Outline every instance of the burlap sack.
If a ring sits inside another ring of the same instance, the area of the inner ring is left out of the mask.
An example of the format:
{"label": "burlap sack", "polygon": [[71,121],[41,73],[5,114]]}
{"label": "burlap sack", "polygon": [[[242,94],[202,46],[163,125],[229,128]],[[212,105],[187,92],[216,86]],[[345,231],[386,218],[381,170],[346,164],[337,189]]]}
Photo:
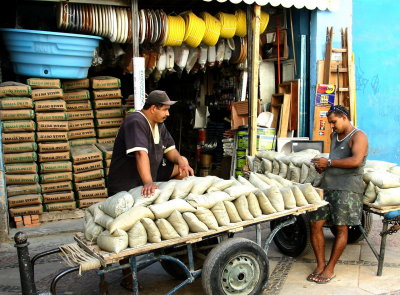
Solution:
{"label": "burlap sack", "polygon": [[103,159],[110,159],[112,158],[113,148],[113,144],[101,144],[99,143],[95,145],[97,146],[99,150],[101,150],[103,154]]}
{"label": "burlap sack", "polygon": [[4,162],[5,164],[18,163],[23,163],[34,162],[37,160],[37,156],[36,152],[26,152],[24,153],[20,153],[4,154]]}
{"label": "burlap sack", "polygon": [[186,197],[186,201],[194,207],[196,208],[201,207],[209,209],[216,205],[218,202],[227,200],[230,201],[234,200],[236,198],[231,197],[228,193],[221,191],[215,191],[217,192],[213,192],[202,195],[198,195],[190,193],[188,197]]}
{"label": "burlap sack", "polygon": [[69,130],[68,123],[67,121],[41,121],[37,123],[37,130],[40,131],[67,131]]}
{"label": "burlap sack", "polygon": [[168,218],[171,213],[175,210],[176,210],[182,213],[185,212],[194,212],[197,210],[185,201],[181,199],[175,199],[159,204],[150,205],[149,207],[153,213],[156,218]]}
{"label": "burlap sack", "polygon": [[6,183],[7,185],[20,184],[31,184],[38,183],[39,181],[39,175],[35,173],[36,174],[6,174],[5,177]]}
{"label": "burlap sack", "polygon": [[89,90],[85,89],[79,89],[81,90],[68,91],[64,92],[64,94],[63,98],[66,102],[77,101],[87,100],[90,99],[90,94]]}
{"label": "burlap sack", "polygon": [[40,78],[28,78],[27,80],[27,84],[33,89],[54,89],[61,88],[61,83],[60,79]]}
{"label": "burlap sack", "polygon": [[96,131],[93,129],[79,129],[81,130],[77,130],[69,131],[68,134],[69,139],[87,138],[91,138],[95,136],[96,136]]}
{"label": "burlap sack", "polygon": [[16,97],[27,96],[31,96],[32,90],[31,92],[31,87],[28,85],[12,81],[7,81],[9,82],[4,82],[0,84],[0,97],[5,97],[9,96]]}
{"label": "burlap sack", "polygon": [[227,180],[219,179],[213,183],[211,187],[207,189],[207,193],[219,191],[222,191],[227,188],[235,184],[235,181],[231,179]]}
{"label": "burlap sack", "polygon": [[43,196],[44,203],[48,204],[49,203],[64,202],[73,201],[75,200],[73,191],[64,191],[62,192],[48,193],[44,193]]}
{"label": "burlap sack", "polygon": [[99,208],[105,213],[109,215],[114,218],[118,217],[118,216],[127,211],[133,206],[134,202],[132,195],[125,191],[121,191],[116,194],[112,195],[99,205]]}
{"label": "burlap sack", "polygon": [[24,206],[31,205],[42,204],[42,195],[40,194],[31,194],[29,195],[22,195],[10,197],[8,199],[8,207],[11,208]]}
{"label": "burlap sack", "polygon": [[218,225],[223,226],[229,225],[230,221],[229,216],[225,207],[224,203],[221,201],[214,206],[210,209],[216,219],[218,223]]}
{"label": "burlap sack", "polygon": [[111,109],[98,109],[94,111],[95,116],[97,119],[102,118],[110,118],[123,117],[123,110],[120,108],[115,108]]}
{"label": "burlap sack", "polygon": [[140,221],[146,230],[147,234],[148,242],[153,243],[157,243],[161,242],[161,234],[157,226],[153,220],[149,218],[144,218]]}
{"label": "burlap sack", "polygon": [[199,209],[198,207],[195,213],[196,217],[202,222],[210,229],[217,230],[218,228],[218,222],[212,211],[208,209],[200,207]]}
{"label": "burlap sack", "polygon": [[40,183],[51,183],[67,181],[72,181],[72,172],[59,172],[55,173],[54,172],[50,173],[45,173],[40,175]]}
{"label": "burlap sack", "polygon": [[321,203],[321,198],[320,196],[313,186],[309,183],[304,183],[306,184],[300,184],[299,187],[301,190],[304,196],[309,204],[317,204]]}
{"label": "burlap sack", "polygon": [[68,120],[78,120],[89,119],[93,119],[94,117],[93,111],[92,110],[89,110],[85,111],[74,111],[66,113],[66,115],[68,118]]}
{"label": "burlap sack", "polygon": [[26,142],[22,143],[15,143],[7,144],[3,143],[3,151],[5,154],[10,153],[16,153],[29,152],[36,151],[38,146],[35,142]]}
{"label": "burlap sack", "polygon": [[[104,231],[104,228],[100,226],[95,223],[93,218],[88,211],[85,211],[85,217],[84,230],[84,234],[86,239],[91,242],[95,242],[97,241],[97,237]],[[86,217],[86,216],[90,216],[91,217]]]}
{"label": "burlap sack", "polygon": [[78,120],[68,121],[68,126],[69,130],[73,130],[88,129],[92,129],[94,128],[94,124],[92,119],[87,119],[85,120]]}
{"label": "burlap sack", "polygon": [[121,214],[117,217],[114,220],[110,225],[109,223],[108,229],[111,231],[109,232],[113,232],[117,229],[128,230],[132,228],[135,223],[144,218],[154,219],[154,215],[150,209],[146,207],[143,207],[139,206],[137,207],[133,207],[131,208],[127,211]]}
{"label": "burlap sack", "polygon": [[300,207],[303,206],[308,205],[307,199],[304,196],[302,192],[298,186],[296,185],[294,185],[290,187],[292,191],[296,201],[296,206]]}
{"label": "burlap sack", "polygon": [[86,145],[96,144],[97,143],[97,139],[95,138],[83,138],[79,139],[73,139],[69,140],[70,146],[72,147]]}
{"label": "burlap sack", "polygon": [[128,233],[128,237],[129,247],[131,248],[141,246],[146,244],[147,242],[147,233],[145,228],[141,222],[139,221],[126,233]]}
{"label": "burlap sack", "polygon": [[292,209],[296,207],[296,200],[294,195],[290,187],[283,187],[285,188],[280,188],[280,191],[282,195],[285,207],[285,209]]}
{"label": "burlap sack", "polygon": [[253,186],[243,185],[234,185],[224,190],[224,192],[228,193],[233,199],[235,199],[243,195],[243,196],[247,196],[248,194],[256,192],[258,190],[257,188]]}
{"label": "burlap sack", "polygon": [[188,235],[189,233],[189,227],[186,222],[182,215],[179,211],[175,210],[174,210],[167,219],[174,228],[182,238]]}
{"label": "burlap sack", "polygon": [[18,216],[33,215],[41,215],[43,212],[43,206],[38,204],[38,205],[25,206],[21,207],[9,208],[9,211],[10,217]]}
{"label": "burlap sack", "polygon": [[57,98],[62,98],[64,93],[62,89],[33,89],[31,95],[33,101],[43,100],[47,100]]}
{"label": "burlap sack", "polygon": [[254,193],[250,193],[247,197],[248,207],[250,212],[252,216],[256,218],[261,216],[263,215],[258,199]]}
{"label": "burlap sack", "polygon": [[101,99],[101,100],[117,98],[122,98],[121,90],[119,89],[112,89],[108,90],[94,90],[92,91],[93,99],[98,100],[96,99]]}
{"label": "burlap sack", "polygon": [[229,201],[224,201],[223,203],[225,207],[227,213],[229,217],[230,222],[233,223],[241,222],[242,220],[233,202]]}
{"label": "burlap sack", "polygon": [[[157,184],[160,190],[160,193],[156,200],[152,203],[157,204],[163,203],[169,200],[174,190],[176,183],[176,182],[169,181],[167,182],[157,182]],[[111,161],[111,159],[109,159],[105,161]]]}
{"label": "burlap sack", "polygon": [[160,232],[161,236],[163,240],[168,240],[173,239],[181,237],[180,236],[171,224],[165,219],[159,219],[155,221],[155,222]]}
{"label": "burlap sack", "polygon": [[90,86],[88,77],[83,79],[68,80],[64,80],[62,83],[62,88],[65,90],[85,89],[88,89]]}
{"label": "burlap sack", "polygon": [[121,108],[122,104],[122,100],[119,98],[116,98],[112,99],[102,99],[94,100],[93,103],[93,107],[96,109],[102,109],[117,108]]}
{"label": "burlap sack", "polygon": [[125,231],[121,230],[117,230],[111,234],[108,230],[104,230],[97,238],[97,244],[99,248],[105,251],[115,253],[117,254],[128,247],[129,242],[128,241],[128,235]]}
{"label": "burlap sack", "polygon": [[98,128],[97,130],[96,128],[97,137],[100,138],[116,137],[118,133],[119,129],[120,128]]}
{"label": "burlap sack", "polygon": [[101,161],[94,161],[96,162],[91,162],[79,164],[75,164],[73,165],[74,173],[78,173],[95,170],[102,169],[103,167],[103,162]]}
{"label": "burlap sack", "polygon": [[69,142],[64,142],[51,142],[50,143],[44,142],[38,143],[38,149],[40,153],[45,153],[62,152],[66,152],[70,150],[70,147]]}
{"label": "burlap sack", "polygon": [[117,117],[119,118],[111,118],[95,119],[95,123],[97,127],[101,128],[108,127],[120,127],[124,119],[121,117]]}
{"label": "burlap sack", "polygon": [[234,203],[235,206],[242,220],[250,220],[254,219],[254,218],[250,212],[248,206],[248,202],[246,197],[245,196],[241,196],[235,200]]}
{"label": "burlap sack", "polygon": [[76,202],[74,201],[70,201],[68,202],[62,202],[45,204],[44,206],[46,211],[57,211],[68,210],[72,210],[76,209]]}
{"label": "burlap sack", "polygon": [[75,187],[77,191],[90,190],[105,188],[105,182],[104,178],[102,178],[98,179],[80,182],[78,183],[74,183]]}
{"label": "burlap sack", "polygon": [[39,162],[48,162],[61,161],[65,161],[70,160],[70,153],[68,152],[55,152],[51,153],[39,153],[38,156]]}
{"label": "burlap sack", "polygon": [[94,179],[103,178],[104,176],[104,170],[102,169],[96,169],[98,170],[94,170],[80,173],[75,173],[73,174],[75,183],[76,182],[80,182]]}
{"label": "burlap sack", "polygon": [[2,136],[2,142],[7,144],[8,143],[12,143],[31,142],[35,142],[36,138],[35,133],[33,132],[17,132],[13,133],[3,133]]}
{"label": "burlap sack", "polygon": [[190,232],[196,233],[200,232],[204,232],[208,231],[208,229],[207,225],[206,225],[198,219],[194,213],[190,212],[186,212],[182,214],[182,215],[189,227]]}
{"label": "burlap sack", "polygon": [[108,137],[104,138],[99,138],[97,139],[97,143],[104,144],[114,144],[115,142],[115,137]]}
{"label": "burlap sack", "polygon": [[68,132],[56,131],[38,131],[37,133],[36,131],[37,138],[37,142],[45,142],[64,141],[68,141]]}
{"label": "burlap sack", "polygon": [[40,172],[43,173],[65,172],[71,172],[72,170],[72,163],[69,161],[59,161],[55,162],[52,162],[40,163]]}
{"label": "burlap sack", "polygon": [[252,185],[258,188],[263,191],[268,190],[271,186],[269,185],[265,182],[260,179],[255,173],[251,172],[250,174],[249,181]]}
{"label": "burlap sack", "polygon": [[36,163],[34,162],[30,162],[32,163],[20,163],[6,164],[4,165],[6,174],[34,174],[38,172],[38,167]]}
{"label": "burlap sack", "polygon": [[370,203],[376,202],[375,201],[377,197],[376,191],[376,187],[373,182],[369,182],[366,189],[364,193],[363,200],[363,202]]}
{"label": "burlap sack", "polygon": [[171,196],[171,199],[182,199],[186,197],[188,195],[192,188],[193,187],[195,178],[191,177],[188,177],[182,180],[173,180],[177,182],[176,183],[174,190]]}
{"label": "burlap sack", "polygon": [[120,79],[114,77],[106,76],[96,76],[98,77],[94,77],[90,78],[91,87],[96,90],[99,89],[112,89],[119,88],[121,87],[121,83]]}
{"label": "burlap sack", "polygon": [[37,183],[33,184],[23,185],[9,185],[6,187],[7,195],[8,197],[22,195],[32,194],[36,194],[41,193],[41,186]]}
{"label": "burlap sack", "polygon": [[40,101],[36,101],[35,104],[35,111],[38,112],[58,111],[66,111],[67,109],[66,102],[63,100],[44,100]]}
{"label": "burlap sack", "polygon": [[58,192],[63,191],[70,191],[73,189],[72,182],[70,181],[65,181],[65,182],[41,184],[41,187],[42,193]]}
{"label": "burlap sack", "polygon": [[77,203],[78,208],[86,208],[91,206],[97,203],[101,202],[105,200],[104,198],[96,198],[92,199],[88,199],[78,200],[76,201]]}
{"label": "burlap sack", "polygon": [[39,113],[40,112],[36,113],[36,120],[37,122],[42,121],[67,121],[69,117],[69,113],[63,112],[43,112]]}
{"label": "burlap sack", "polygon": [[266,194],[260,191],[258,191],[254,193],[256,196],[257,197],[260,208],[263,214],[272,214],[277,212],[266,195]]}
{"label": "burlap sack", "polygon": [[283,202],[283,197],[278,187],[274,186],[273,186],[268,190],[267,189],[266,194],[273,207],[274,207],[277,212],[284,211],[285,207],[284,200]]}
{"label": "burlap sack", "polygon": [[97,161],[101,161],[102,159],[102,154],[100,150],[94,145],[84,145],[86,146],[72,147],[71,148],[71,156],[74,164],[78,164]]}
{"label": "burlap sack", "polygon": [[78,199],[84,199],[101,198],[107,198],[108,196],[108,192],[107,188],[99,188],[101,189],[96,189],[80,191],[77,192]]}
{"label": "burlap sack", "polygon": [[16,120],[12,121],[5,121],[1,122],[3,132],[7,133],[16,132],[22,132],[35,131],[36,129],[36,124],[34,121],[30,120]]}
{"label": "burlap sack", "polygon": [[66,104],[67,112],[81,111],[85,111],[93,109],[92,108],[92,106],[90,100],[86,100],[84,101],[70,101],[70,102]]}
{"label": "burlap sack", "polygon": [[7,109],[9,110],[13,109],[17,110],[24,109],[33,109],[34,105],[32,99],[29,97],[8,97],[0,99],[0,109],[6,110]]}

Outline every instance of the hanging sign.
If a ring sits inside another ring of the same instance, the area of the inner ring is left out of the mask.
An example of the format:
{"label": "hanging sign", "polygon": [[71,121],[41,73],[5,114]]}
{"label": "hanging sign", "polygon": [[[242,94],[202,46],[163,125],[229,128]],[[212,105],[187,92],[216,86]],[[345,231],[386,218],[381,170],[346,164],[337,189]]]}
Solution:
{"label": "hanging sign", "polygon": [[317,106],[325,106],[329,105],[330,106],[334,105],[335,95],[336,86],[335,85],[325,84],[318,84],[317,86],[317,90],[315,104]]}
{"label": "hanging sign", "polygon": [[134,102],[135,110],[137,111],[142,109],[145,103],[145,58],[143,57],[134,57],[133,60],[133,68],[134,90]]}

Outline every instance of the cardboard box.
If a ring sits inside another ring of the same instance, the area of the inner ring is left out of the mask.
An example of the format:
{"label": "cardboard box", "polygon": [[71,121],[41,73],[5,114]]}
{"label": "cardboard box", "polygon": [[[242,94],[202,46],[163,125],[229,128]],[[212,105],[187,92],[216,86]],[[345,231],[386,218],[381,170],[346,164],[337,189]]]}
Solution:
{"label": "cardboard box", "polygon": [[[243,101],[239,102],[233,102],[232,104],[231,125],[231,130],[235,130],[239,128],[239,126],[247,125],[250,123],[248,122],[249,116],[249,106],[248,101]],[[257,115],[260,113],[261,105],[261,100],[258,100]]]}

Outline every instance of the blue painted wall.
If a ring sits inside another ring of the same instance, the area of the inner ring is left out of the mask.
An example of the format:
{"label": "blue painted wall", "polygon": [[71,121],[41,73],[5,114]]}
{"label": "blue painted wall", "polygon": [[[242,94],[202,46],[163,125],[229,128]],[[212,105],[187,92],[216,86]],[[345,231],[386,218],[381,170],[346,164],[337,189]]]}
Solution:
{"label": "blue painted wall", "polygon": [[400,24],[399,19],[400,7],[398,1],[388,0],[353,0],[353,51],[355,55],[357,92],[357,106],[358,126],[366,132],[369,138],[369,159],[383,160],[392,162],[400,163],[400,92],[397,88],[400,84]]}
{"label": "blue painted wall", "polygon": [[317,62],[324,59],[325,55],[326,35],[327,27],[333,27],[334,38],[333,39],[333,48],[341,48],[341,35],[340,30],[343,28],[352,28],[352,0],[341,0],[340,2],[339,9],[333,12],[326,10],[327,11],[313,10],[311,14],[310,25],[310,92],[309,96],[310,100],[310,135],[312,135],[314,116],[314,107],[315,95],[317,80]]}

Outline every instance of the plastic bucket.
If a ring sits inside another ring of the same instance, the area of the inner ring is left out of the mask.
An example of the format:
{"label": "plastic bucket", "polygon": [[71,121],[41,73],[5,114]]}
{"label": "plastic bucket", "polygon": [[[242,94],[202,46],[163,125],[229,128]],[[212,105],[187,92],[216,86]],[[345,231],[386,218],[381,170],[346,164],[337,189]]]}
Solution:
{"label": "plastic bucket", "polygon": [[207,168],[211,167],[212,161],[212,155],[208,154],[202,154],[204,153],[200,154],[200,166],[203,168]]}
{"label": "plastic bucket", "polygon": [[4,43],[9,53],[15,74],[23,75],[33,77],[61,78],[68,79],[79,79],[86,78],[94,55],[94,51],[99,44],[101,37],[87,35],[34,30],[14,29],[0,29],[3,36]]}
{"label": "plastic bucket", "polygon": [[238,148],[241,149],[246,149],[248,146],[248,131],[247,131],[242,130],[237,132],[238,142]]}

